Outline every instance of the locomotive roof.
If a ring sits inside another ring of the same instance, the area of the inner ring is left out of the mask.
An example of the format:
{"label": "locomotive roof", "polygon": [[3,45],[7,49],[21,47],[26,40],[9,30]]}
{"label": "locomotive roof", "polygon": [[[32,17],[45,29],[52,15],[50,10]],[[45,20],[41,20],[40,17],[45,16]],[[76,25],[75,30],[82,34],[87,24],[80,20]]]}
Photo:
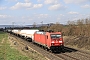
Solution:
{"label": "locomotive roof", "polygon": [[47,34],[45,33],[53,34],[57,34],[62,32],[49,32],[39,31],[34,32],[37,34]]}

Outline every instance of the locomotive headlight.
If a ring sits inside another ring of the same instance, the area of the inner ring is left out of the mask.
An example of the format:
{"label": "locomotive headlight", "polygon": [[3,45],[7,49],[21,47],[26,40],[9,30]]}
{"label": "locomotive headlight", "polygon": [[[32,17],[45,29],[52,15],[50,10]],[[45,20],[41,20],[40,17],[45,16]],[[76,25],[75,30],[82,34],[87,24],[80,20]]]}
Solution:
{"label": "locomotive headlight", "polygon": [[55,43],[53,40],[51,43]]}
{"label": "locomotive headlight", "polygon": [[59,43],[62,43],[62,41],[59,41]]}

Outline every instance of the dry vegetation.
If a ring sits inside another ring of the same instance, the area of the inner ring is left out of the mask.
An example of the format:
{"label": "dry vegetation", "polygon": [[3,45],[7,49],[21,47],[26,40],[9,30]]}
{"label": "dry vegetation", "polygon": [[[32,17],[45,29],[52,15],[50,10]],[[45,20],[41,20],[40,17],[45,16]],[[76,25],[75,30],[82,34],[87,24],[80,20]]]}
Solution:
{"label": "dry vegetation", "polygon": [[90,44],[90,19],[79,19],[81,20],[74,21],[70,21],[66,22],[69,24],[65,25],[62,25],[57,22],[57,23],[48,27],[47,26],[43,26],[42,29],[46,30],[45,31],[49,29],[50,30],[57,31],[61,31],[63,34],[63,36],[67,36],[70,38],[66,38],[65,41],[65,45],[67,45],[76,46],[80,48],[84,48],[90,50],[90,46],[89,48]]}

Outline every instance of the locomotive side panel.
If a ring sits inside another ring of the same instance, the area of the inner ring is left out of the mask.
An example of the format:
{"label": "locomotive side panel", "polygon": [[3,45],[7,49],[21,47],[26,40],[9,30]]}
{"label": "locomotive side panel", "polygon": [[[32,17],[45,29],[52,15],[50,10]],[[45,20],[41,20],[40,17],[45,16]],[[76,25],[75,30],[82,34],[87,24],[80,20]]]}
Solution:
{"label": "locomotive side panel", "polygon": [[46,36],[41,34],[34,34],[34,42],[35,42],[44,46],[46,45]]}

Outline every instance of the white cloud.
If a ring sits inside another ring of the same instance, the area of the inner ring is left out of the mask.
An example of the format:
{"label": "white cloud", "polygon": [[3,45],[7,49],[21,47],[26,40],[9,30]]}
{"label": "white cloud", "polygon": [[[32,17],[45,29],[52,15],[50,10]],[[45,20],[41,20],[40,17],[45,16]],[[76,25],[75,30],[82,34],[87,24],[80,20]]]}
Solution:
{"label": "white cloud", "polygon": [[43,0],[37,0],[37,2],[41,2]]}
{"label": "white cloud", "polygon": [[5,0],[7,1],[14,2],[19,0]]}
{"label": "white cloud", "polygon": [[33,8],[40,8],[44,5],[42,4],[35,4],[34,3]]}
{"label": "white cloud", "polygon": [[26,8],[33,6],[32,5],[32,3],[24,3],[18,2],[18,3],[11,7],[10,9],[14,10],[15,9]]}
{"label": "white cloud", "polygon": [[60,16],[64,16],[66,15],[60,14],[58,15]]}
{"label": "white cloud", "polygon": [[37,16],[37,18],[45,18],[49,17],[48,14],[39,14],[35,16]]}
{"label": "white cloud", "polygon": [[0,15],[0,18],[5,18],[12,17],[10,15]]}
{"label": "white cloud", "polygon": [[86,4],[86,5],[80,7],[85,8],[90,8],[90,5]]}
{"label": "white cloud", "polygon": [[0,7],[0,10],[3,10],[7,8],[8,7]]}
{"label": "white cloud", "polygon": [[29,0],[25,0],[26,3],[29,3],[31,1]]}
{"label": "white cloud", "polygon": [[25,16],[21,18],[28,19],[26,18],[35,20],[38,19],[45,19],[49,17],[51,17],[47,14],[34,14],[31,16]]}
{"label": "white cloud", "polygon": [[62,20],[65,16],[66,15],[60,14],[58,15],[56,15],[57,21]]}
{"label": "white cloud", "polygon": [[15,9],[21,9],[23,8],[30,9],[40,8],[44,5],[42,4],[33,4],[29,2],[28,3],[24,3],[18,2],[18,3],[11,7],[10,9],[14,10]]}
{"label": "white cloud", "polygon": [[47,9],[52,10],[60,10],[61,8],[61,10],[66,8],[66,7],[60,4],[55,4],[51,6]]}
{"label": "white cloud", "polygon": [[55,4],[59,2],[59,0],[45,0],[44,3],[47,4]]}
{"label": "white cloud", "polygon": [[68,12],[68,14],[80,14],[78,12],[74,12],[70,11],[72,12]]}
{"label": "white cloud", "polygon": [[68,4],[69,3],[84,3],[90,1],[88,0],[64,0],[64,2]]}
{"label": "white cloud", "polygon": [[22,19],[31,20],[36,20],[41,19],[45,19],[49,17],[51,17],[47,14],[35,14],[37,13],[33,14],[30,16],[23,16]]}

